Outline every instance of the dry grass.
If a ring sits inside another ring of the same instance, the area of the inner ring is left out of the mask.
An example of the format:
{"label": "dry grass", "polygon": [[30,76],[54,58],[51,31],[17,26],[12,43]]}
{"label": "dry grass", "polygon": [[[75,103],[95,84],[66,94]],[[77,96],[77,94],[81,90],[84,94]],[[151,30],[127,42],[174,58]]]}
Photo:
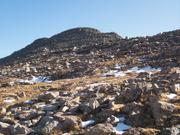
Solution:
{"label": "dry grass", "polygon": [[37,96],[38,95],[44,91],[52,89],[52,90],[57,89],[55,90],[70,91],[78,90],[75,88],[80,87],[85,87],[89,84],[98,83],[108,83],[118,85],[122,83],[125,80],[136,77],[137,76],[132,74],[124,77],[119,78],[113,77],[104,77],[94,76],[86,77],[71,79],[64,79],[55,81],[51,83],[39,83],[32,85],[18,85],[1,88],[0,89],[0,107],[5,107],[9,106],[5,104],[4,101],[6,98],[7,97],[13,95],[19,95],[22,93],[27,96],[18,96],[21,97],[12,104],[14,104],[22,102]]}

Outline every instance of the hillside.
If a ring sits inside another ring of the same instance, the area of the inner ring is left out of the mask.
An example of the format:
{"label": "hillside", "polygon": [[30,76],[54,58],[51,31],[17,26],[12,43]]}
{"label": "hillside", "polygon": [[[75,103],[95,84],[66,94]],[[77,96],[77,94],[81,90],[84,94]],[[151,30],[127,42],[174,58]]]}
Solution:
{"label": "hillside", "polygon": [[114,32],[108,33],[103,33],[96,29],[95,28],[76,28],[65,31],[51,37],[38,39],[24,48],[15,52],[4,58],[0,59],[0,133],[7,135],[26,134],[39,135],[43,134],[86,135],[108,135],[112,134],[135,135],[178,135],[180,132],[180,30],[176,30],[162,33],[152,36],[128,38],[124,38]]}

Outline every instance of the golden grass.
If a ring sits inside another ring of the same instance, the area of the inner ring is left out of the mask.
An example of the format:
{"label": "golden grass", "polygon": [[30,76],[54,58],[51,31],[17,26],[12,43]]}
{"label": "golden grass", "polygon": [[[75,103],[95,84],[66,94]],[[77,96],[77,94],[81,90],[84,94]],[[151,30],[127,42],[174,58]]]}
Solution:
{"label": "golden grass", "polygon": [[125,80],[136,77],[136,75],[131,74],[133,75],[128,75],[124,77],[119,78],[113,77],[109,77],[91,76],[78,78],[70,79],[64,79],[55,81],[51,83],[39,83],[31,85],[17,85],[9,87],[0,88],[0,108],[9,106],[4,103],[4,101],[8,95],[13,95],[11,94],[17,95],[23,92],[26,96],[22,97],[21,97],[16,101],[13,104],[19,103],[35,97],[44,91],[51,89],[53,90],[53,89],[65,91],[71,91],[78,90],[75,88],[80,87],[85,87],[89,84],[98,83],[103,83],[116,84],[116,85],[120,84]]}

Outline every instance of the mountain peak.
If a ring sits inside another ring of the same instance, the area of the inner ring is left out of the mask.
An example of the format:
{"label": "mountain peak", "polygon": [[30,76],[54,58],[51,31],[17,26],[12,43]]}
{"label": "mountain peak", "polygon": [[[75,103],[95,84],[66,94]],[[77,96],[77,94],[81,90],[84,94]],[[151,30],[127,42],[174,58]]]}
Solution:
{"label": "mountain peak", "polygon": [[64,31],[49,38],[41,38],[36,40],[32,43],[24,48],[20,50],[15,52],[11,55],[5,58],[1,59],[0,60],[0,64],[8,63],[13,61],[17,61],[18,58],[23,59],[28,57],[35,56],[41,54],[43,54],[46,49],[50,51],[51,52],[60,52],[63,50],[67,50],[67,49],[76,47],[81,48],[86,48],[87,51],[88,49],[88,53],[95,45],[96,47],[99,46],[106,45],[114,43],[120,40],[122,38],[117,34],[112,32],[110,33],[103,33],[96,29],[88,27],[77,27],[79,28],[75,28]]}
{"label": "mountain peak", "polygon": [[76,27],[78,28],[73,28],[65,31],[60,34],[66,34],[77,33],[90,34],[94,34],[101,33],[98,29],[87,27]]}

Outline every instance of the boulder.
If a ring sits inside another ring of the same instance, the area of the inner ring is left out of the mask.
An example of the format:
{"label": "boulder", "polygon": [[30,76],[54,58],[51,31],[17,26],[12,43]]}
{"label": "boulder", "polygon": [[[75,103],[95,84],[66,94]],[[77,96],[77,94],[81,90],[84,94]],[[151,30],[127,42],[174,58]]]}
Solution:
{"label": "boulder", "polygon": [[128,90],[122,91],[119,96],[116,97],[115,102],[115,103],[119,103],[119,104],[132,102],[136,101],[140,98],[142,91],[141,89],[130,89]]}
{"label": "boulder", "polygon": [[14,125],[12,125],[5,123],[0,122],[0,133],[7,135],[18,135],[16,134],[21,135],[26,135],[32,132],[33,131],[25,126],[21,125],[18,123]]}
{"label": "boulder", "polygon": [[12,126],[11,125],[6,123],[0,122],[0,133],[7,135],[12,135],[12,131],[11,130]]}
{"label": "boulder", "polygon": [[54,116],[54,118],[60,122],[62,132],[63,131],[68,131],[72,130],[80,128],[79,127],[79,125],[81,121],[79,117],[71,115],[62,115],[62,113],[58,112],[60,113],[56,113]]}
{"label": "boulder", "polygon": [[49,92],[44,92],[44,93],[38,96],[38,99],[43,102],[44,102],[55,99],[59,97],[59,92],[51,92],[47,91]]}
{"label": "boulder", "polygon": [[59,106],[56,104],[49,104],[45,105],[42,109],[44,111],[53,111],[57,110]]}
{"label": "boulder", "polygon": [[150,100],[149,102],[150,110],[152,111],[152,115],[156,123],[156,125],[161,126],[163,126],[165,121],[169,118],[171,118],[172,115],[175,108],[175,106],[173,104],[162,101],[160,101],[155,97],[150,97],[149,100]]}
{"label": "boulder", "polygon": [[84,134],[87,135],[113,135],[114,134],[115,135],[114,127],[110,124],[108,123],[104,123],[106,124],[98,124],[86,130]]}
{"label": "boulder", "polygon": [[93,98],[89,100],[89,104],[88,102],[90,108],[94,110],[95,109],[100,105],[98,101],[95,99]]}
{"label": "boulder", "polygon": [[141,103],[133,102],[129,103],[124,105],[126,106],[122,107],[122,112],[127,114],[130,115],[137,114],[141,112],[142,112],[143,106]]}
{"label": "boulder", "polygon": [[57,129],[58,129],[59,125],[58,124],[60,123],[51,116],[45,116],[41,118],[41,120],[36,124],[38,125],[33,128],[36,132],[44,134],[47,134],[52,132],[52,130]]}
{"label": "boulder", "polygon": [[83,114],[87,114],[91,112],[93,110],[86,104],[80,104],[77,109],[78,112]]}
{"label": "boulder", "polygon": [[30,120],[36,118],[41,115],[43,114],[43,112],[35,110],[26,110],[28,111],[23,111],[20,113],[15,114],[15,116],[13,116],[17,119],[22,120]]}
{"label": "boulder", "polygon": [[126,122],[128,124],[132,125],[134,127],[143,127],[150,126],[154,126],[154,121],[155,121],[152,117],[148,112],[141,112],[143,113],[133,114],[128,116]]}

